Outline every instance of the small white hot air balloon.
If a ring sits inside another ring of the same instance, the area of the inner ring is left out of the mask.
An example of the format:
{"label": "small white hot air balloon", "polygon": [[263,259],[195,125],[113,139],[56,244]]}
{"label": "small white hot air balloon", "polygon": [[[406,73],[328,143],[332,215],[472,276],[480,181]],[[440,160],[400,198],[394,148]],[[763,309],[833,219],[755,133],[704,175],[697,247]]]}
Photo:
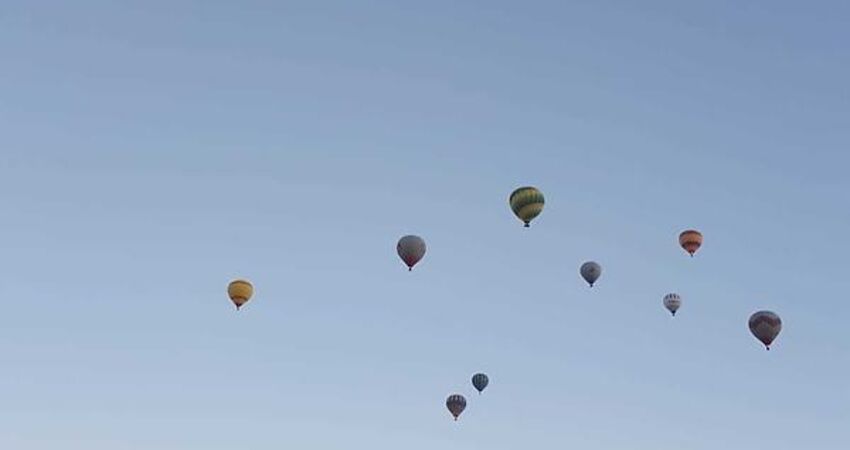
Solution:
{"label": "small white hot air balloon", "polygon": [[680,307],[682,303],[682,299],[678,294],[674,293],[670,293],[665,295],[663,299],[663,304],[666,309],[674,316]]}

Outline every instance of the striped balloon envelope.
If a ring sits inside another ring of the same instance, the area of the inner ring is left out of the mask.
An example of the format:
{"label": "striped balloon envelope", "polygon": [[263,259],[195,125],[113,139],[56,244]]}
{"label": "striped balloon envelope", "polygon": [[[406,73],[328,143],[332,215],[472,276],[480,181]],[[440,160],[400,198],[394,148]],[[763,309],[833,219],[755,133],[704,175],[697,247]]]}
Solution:
{"label": "striped balloon envelope", "polygon": [[456,421],[458,418],[465,409],[467,404],[466,400],[464,396],[458,394],[454,394],[449,396],[446,401],[446,406],[454,418]]}
{"label": "striped balloon envelope", "polygon": [[545,202],[544,197],[541,191],[534,187],[527,186],[516,189],[509,197],[509,203],[512,210],[517,217],[523,222],[525,227],[529,227],[531,221],[537,217],[542,212]]}
{"label": "striped balloon envelope", "polygon": [[471,380],[474,387],[480,394],[487,387],[489,383],[489,378],[486,374],[482,373],[476,373]]}

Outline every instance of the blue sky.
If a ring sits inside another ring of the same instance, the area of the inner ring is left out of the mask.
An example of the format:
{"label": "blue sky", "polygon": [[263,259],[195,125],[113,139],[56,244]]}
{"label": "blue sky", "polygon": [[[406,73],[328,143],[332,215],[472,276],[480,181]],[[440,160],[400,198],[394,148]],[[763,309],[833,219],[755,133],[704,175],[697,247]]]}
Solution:
{"label": "blue sky", "polygon": [[[850,6],[846,2],[732,1],[422,2],[361,1],[357,2],[80,1],[74,2],[4,2],[0,8],[0,291],[6,302],[0,318],[0,448],[51,449],[455,449],[846,449],[850,441],[850,341],[846,332],[850,214],[848,56]],[[528,231],[511,215],[506,199],[515,186],[536,185],[547,195],[547,208]],[[769,354],[748,334],[747,317],[757,309],[772,309],[784,318],[785,328]],[[407,233],[421,234],[430,246],[425,260],[410,274],[395,255],[395,240]],[[254,301],[237,315],[224,292],[234,277],[249,277],[257,287]],[[703,230],[707,242],[694,260],[675,245],[678,232],[690,226]],[[592,291],[578,277],[578,266],[590,258],[603,264],[604,274]],[[466,393],[470,406],[456,424],[442,403],[453,392]],[[665,293],[680,292],[685,304],[673,320],[660,304]],[[483,396],[474,395],[468,378],[477,371],[489,373],[492,383]]]}

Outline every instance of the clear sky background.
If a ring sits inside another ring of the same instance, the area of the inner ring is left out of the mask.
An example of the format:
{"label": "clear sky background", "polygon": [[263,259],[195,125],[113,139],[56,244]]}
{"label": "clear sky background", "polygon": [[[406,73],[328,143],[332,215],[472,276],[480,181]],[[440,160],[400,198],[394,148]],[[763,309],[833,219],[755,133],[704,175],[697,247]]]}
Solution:
{"label": "clear sky background", "polygon": [[[335,449],[836,450],[850,448],[850,280],[846,256],[850,249],[850,92],[850,4],[843,1],[550,1],[337,1],[77,1],[5,1],[0,4],[0,316],[0,448],[115,450]],[[527,231],[511,213],[506,199],[514,187],[535,184],[546,194],[546,210]],[[770,353],[748,334],[747,317],[760,308],[780,313],[786,326]],[[395,255],[396,240],[407,232],[423,235],[430,248],[424,261],[410,274]],[[247,277],[257,286],[254,300],[238,314],[225,295],[226,284],[234,277]],[[691,226],[703,230],[706,244],[693,260],[677,246],[677,232]],[[603,277],[591,291],[578,276],[578,266],[590,258],[604,265]],[[467,394],[469,407],[456,424],[443,406],[447,394]],[[667,292],[680,292],[685,303],[675,320],[660,305]],[[479,398],[468,381],[476,370],[490,374],[491,386]]]}

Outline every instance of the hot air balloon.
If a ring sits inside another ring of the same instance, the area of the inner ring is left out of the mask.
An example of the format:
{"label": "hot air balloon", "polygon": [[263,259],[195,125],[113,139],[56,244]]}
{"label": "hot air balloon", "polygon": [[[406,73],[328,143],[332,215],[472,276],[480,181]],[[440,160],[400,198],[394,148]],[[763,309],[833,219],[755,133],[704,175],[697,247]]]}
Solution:
{"label": "hot air balloon", "polygon": [[480,393],[487,387],[489,383],[489,379],[487,375],[482,373],[478,373],[472,376],[472,383],[476,390]]}
{"label": "hot air balloon", "polygon": [[671,293],[663,296],[663,304],[666,309],[671,312],[672,315],[675,316],[677,310],[680,308],[682,301],[681,297],[675,293]]}
{"label": "hot air balloon", "polygon": [[401,237],[397,244],[397,252],[399,256],[408,267],[409,271],[424,257],[426,250],[426,246],[425,242],[421,237],[413,235],[409,235]]}
{"label": "hot air balloon", "polygon": [[465,410],[466,406],[466,400],[464,396],[458,394],[454,394],[449,396],[446,401],[446,406],[450,412],[453,416],[455,421],[457,420],[461,413]]}
{"label": "hot air balloon", "polygon": [[589,283],[590,287],[593,287],[595,283],[601,275],[602,271],[601,267],[598,263],[591,261],[583,263],[580,269],[580,274],[584,279],[585,281]]}
{"label": "hot air balloon", "polygon": [[509,202],[512,210],[517,217],[523,222],[525,227],[529,227],[532,220],[542,212],[544,205],[544,196],[539,190],[533,187],[521,187],[512,192],[509,198]]}
{"label": "hot air balloon", "polygon": [[701,246],[703,242],[703,235],[699,231],[693,230],[687,230],[680,233],[679,238],[679,243],[682,248],[689,253],[692,258],[695,253]]}
{"label": "hot air balloon", "polygon": [[228,294],[231,300],[235,304],[237,311],[246,303],[250,300],[253,294],[253,287],[251,283],[245,280],[233,280],[228,286]]}
{"label": "hot air balloon", "polygon": [[764,344],[767,350],[770,350],[770,346],[782,329],[782,321],[778,315],[770,311],[758,311],[750,316],[748,323],[750,330],[755,337]]}

